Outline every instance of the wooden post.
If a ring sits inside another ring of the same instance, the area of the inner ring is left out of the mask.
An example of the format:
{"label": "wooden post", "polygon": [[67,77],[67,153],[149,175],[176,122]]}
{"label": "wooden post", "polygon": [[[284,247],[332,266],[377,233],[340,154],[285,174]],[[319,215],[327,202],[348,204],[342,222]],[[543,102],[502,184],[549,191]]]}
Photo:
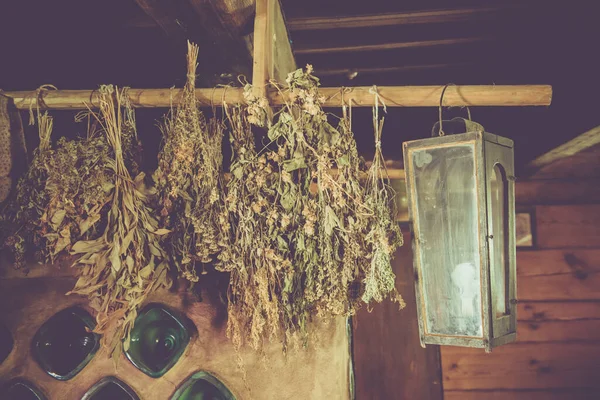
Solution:
{"label": "wooden post", "polygon": [[256,0],[256,13],[254,29],[254,53],[253,76],[252,83],[255,88],[266,96],[267,94],[267,82],[272,79],[278,82],[283,83],[288,74],[296,69],[296,65],[290,44],[284,19],[280,5],[278,0]]}
{"label": "wooden post", "polygon": [[258,97],[267,97],[267,84],[272,72],[273,59],[272,56],[272,48],[270,39],[271,33],[271,25],[270,21],[272,14],[273,0],[256,0],[256,12],[254,28],[254,54],[252,82],[255,92]]}

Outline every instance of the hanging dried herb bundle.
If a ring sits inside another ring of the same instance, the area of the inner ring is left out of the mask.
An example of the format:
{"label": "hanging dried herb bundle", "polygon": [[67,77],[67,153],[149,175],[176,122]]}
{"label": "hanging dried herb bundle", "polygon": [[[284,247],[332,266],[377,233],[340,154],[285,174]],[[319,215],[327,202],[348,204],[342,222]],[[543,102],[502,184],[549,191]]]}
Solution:
{"label": "hanging dried herb bundle", "polygon": [[[261,115],[255,101],[252,109],[233,109],[229,111],[234,158],[231,166],[232,178],[228,184],[223,229],[230,228],[229,245],[224,248],[220,256],[220,268],[231,272],[228,332],[238,347],[246,336],[253,347],[258,348],[265,338],[281,337],[286,347],[292,338],[307,341],[308,323],[313,315],[352,315],[363,301],[377,300],[395,290],[384,272],[384,261],[390,259],[398,241],[385,241],[376,235],[385,233],[390,238],[389,230],[396,229],[384,193],[365,190],[359,179],[364,173],[347,118],[342,118],[337,129],[331,125],[321,107],[322,100],[318,93],[318,81],[309,65],[306,71],[298,70],[289,75],[286,95],[290,100],[276,115],[268,132],[269,144],[260,151],[256,151],[249,122]],[[377,296],[373,296],[372,281],[367,278],[373,264],[379,267],[377,279],[385,279],[386,285],[377,285]],[[380,188],[378,174],[370,186]],[[377,219],[383,216],[387,223],[376,224]]]}
{"label": "hanging dried herb bundle", "polygon": [[[107,203],[110,185],[107,186],[107,167],[111,159],[111,151],[105,138],[92,132],[86,138],[73,140],[62,138],[52,148],[50,140],[53,124],[52,118],[46,113],[42,114],[38,111],[38,125],[40,136],[40,146],[36,149],[33,161],[27,173],[19,182],[16,193],[16,203],[18,210],[14,213],[17,230],[11,240],[35,251],[37,260],[46,263],[53,263],[59,254],[67,252],[76,241],[94,236],[96,226],[101,218],[101,212]],[[17,266],[25,261],[20,253],[15,256]]]}
{"label": "hanging dried herb bundle", "polygon": [[395,288],[395,275],[392,269],[391,262],[392,256],[397,248],[403,245],[403,237],[399,226],[394,220],[395,211],[394,192],[390,184],[381,148],[381,140],[384,118],[380,120],[378,115],[379,103],[379,94],[374,86],[375,104],[373,111],[373,121],[375,141],[375,153],[373,161],[369,169],[366,188],[366,205],[374,211],[374,218],[369,219],[368,231],[366,238],[371,262],[364,280],[365,289],[362,298],[366,304],[372,301],[381,302],[386,295],[391,295],[393,300],[399,303],[401,308],[405,306],[404,301]]}
{"label": "hanging dried herb bundle", "polygon": [[[39,138],[40,142],[39,147],[35,149],[32,161],[26,173],[18,182],[14,198],[7,202],[2,214],[2,220],[3,246],[9,248],[13,255],[15,268],[19,269],[24,267],[26,263],[25,254],[28,249],[35,248],[36,258],[41,261],[48,260],[50,253],[43,234],[39,228],[41,220],[47,209],[49,196],[45,189],[48,172],[48,162],[52,156],[51,143],[50,139],[53,127],[53,118],[46,113],[42,114],[38,111],[37,117]],[[34,122],[30,120],[30,124]]]}
{"label": "hanging dried herb bundle", "polygon": [[237,347],[242,345],[244,336],[249,333],[249,343],[255,348],[260,348],[263,332],[267,331],[272,335],[278,334],[281,323],[280,296],[287,281],[278,278],[294,275],[290,260],[286,258],[287,246],[284,238],[276,235],[277,231],[287,229],[289,218],[278,212],[279,208],[273,201],[277,195],[276,187],[280,176],[274,172],[272,163],[267,161],[266,155],[258,156],[255,148],[253,135],[246,110],[239,107],[227,109],[233,153],[233,160],[231,166],[231,178],[227,186],[227,196],[225,200],[225,209],[220,221],[224,232],[230,232],[229,240],[219,256],[219,270],[231,272],[228,329],[228,333]]}
{"label": "hanging dried herb bundle", "polygon": [[161,247],[160,236],[167,234],[169,230],[158,228],[158,222],[153,216],[153,210],[149,207],[151,191],[145,186],[143,172],[133,178],[124,154],[124,142],[133,142],[135,135],[135,121],[126,94],[115,89],[111,86],[102,86],[99,92],[100,112],[96,117],[103,130],[112,155],[103,187],[110,187],[107,213],[103,231],[95,239],[79,241],[72,246],[71,252],[80,256],[74,265],[78,268],[79,279],[71,293],[87,295],[93,308],[97,310],[97,324],[96,331],[103,334],[102,343],[108,347],[115,363],[120,356],[122,339],[126,350],[129,345],[130,333],[139,308],[148,295],[160,287],[167,287],[171,284],[167,274],[166,253]]}
{"label": "hanging dried herb bundle", "polygon": [[188,68],[187,80],[180,105],[170,113],[163,126],[164,143],[159,155],[159,165],[153,176],[156,183],[164,225],[171,230],[169,254],[181,275],[193,282],[198,282],[196,263],[210,263],[218,250],[221,235],[218,223],[218,211],[221,189],[222,155],[221,150],[222,132],[217,121],[213,120],[207,123],[195,95],[195,87],[198,47],[188,42],[187,64]]}

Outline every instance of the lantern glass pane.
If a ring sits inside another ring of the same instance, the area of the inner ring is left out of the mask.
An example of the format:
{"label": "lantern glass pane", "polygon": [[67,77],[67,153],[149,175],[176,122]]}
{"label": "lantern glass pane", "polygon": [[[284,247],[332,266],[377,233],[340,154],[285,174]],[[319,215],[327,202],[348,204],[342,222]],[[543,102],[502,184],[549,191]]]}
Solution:
{"label": "lantern glass pane", "polygon": [[508,183],[504,169],[500,164],[496,164],[491,175],[491,188],[492,236],[490,249],[491,271],[492,295],[492,303],[496,318],[507,314],[507,287],[508,249]]}
{"label": "lantern glass pane", "polygon": [[411,159],[414,180],[415,204],[421,275],[421,287],[423,292],[425,319],[425,329],[427,333],[459,336],[482,337],[482,311],[480,285],[480,267],[478,229],[478,210],[474,148],[474,144],[458,144],[456,145],[415,150]]}

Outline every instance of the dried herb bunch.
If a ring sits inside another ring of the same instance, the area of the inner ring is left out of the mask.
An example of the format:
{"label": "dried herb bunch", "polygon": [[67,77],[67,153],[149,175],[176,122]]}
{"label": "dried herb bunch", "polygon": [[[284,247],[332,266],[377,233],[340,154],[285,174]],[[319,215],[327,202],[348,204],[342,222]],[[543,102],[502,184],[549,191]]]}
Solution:
{"label": "dried herb bunch", "polygon": [[[45,186],[48,172],[47,166],[52,153],[51,146],[51,135],[53,127],[53,118],[46,113],[42,114],[38,111],[37,118],[39,138],[40,142],[39,147],[35,149],[33,157],[26,173],[19,180],[12,198],[5,203],[0,220],[1,224],[2,246],[9,249],[13,256],[15,268],[20,269],[26,265],[26,252],[33,248],[36,253],[36,258],[40,261],[48,259],[50,254],[44,236],[38,229],[41,223],[41,219],[47,209],[48,203],[48,195],[45,190]],[[31,125],[36,120],[30,120]]]}
{"label": "dried herb bunch", "polygon": [[368,230],[366,237],[370,262],[364,282],[365,289],[362,298],[365,303],[372,301],[381,302],[386,295],[391,294],[393,300],[399,303],[401,308],[405,306],[404,301],[395,288],[395,277],[391,264],[391,256],[395,253],[396,248],[403,245],[403,237],[399,226],[394,220],[395,210],[394,191],[391,187],[381,148],[381,141],[384,118],[379,119],[378,113],[379,107],[379,94],[374,86],[375,104],[373,111],[373,120],[375,144],[375,153],[373,161],[368,171],[366,190],[366,204],[374,213],[374,218],[369,219]]}
{"label": "dried herb bunch", "polygon": [[188,42],[187,64],[188,68],[187,80],[180,105],[171,112],[163,125],[164,143],[159,155],[159,165],[153,176],[158,191],[162,218],[165,226],[173,231],[169,243],[169,254],[181,275],[192,282],[198,282],[196,263],[210,263],[220,247],[221,234],[218,221],[218,211],[220,204],[221,189],[222,155],[221,148],[223,132],[218,121],[212,119],[208,124],[199,106],[195,93],[195,87],[198,47]]}
{"label": "dried herb bunch", "polygon": [[106,138],[111,154],[111,161],[107,169],[107,179],[102,186],[108,189],[108,207],[103,231],[93,239],[79,241],[72,246],[71,252],[80,256],[74,264],[78,269],[78,279],[71,293],[89,296],[91,306],[97,311],[97,331],[103,334],[103,345],[107,346],[115,363],[120,354],[122,339],[126,350],[129,345],[130,333],[137,315],[137,311],[148,295],[160,287],[170,287],[170,281],[167,274],[168,264],[160,242],[161,236],[167,234],[168,230],[158,228],[158,221],[153,217],[154,211],[149,207],[152,191],[144,183],[144,173],[132,177],[130,162],[125,159],[124,143],[133,142],[136,135],[134,115],[125,92],[109,86],[102,86],[99,92],[100,110],[96,117]]}
{"label": "dried herb bunch", "polygon": [[288,272],[293,275],[290,260],[285,256],[287,244],[282,237],[278,236],[276,231],[287,228],[288,219],[277,211],[281,208],[273,201],[277,196],[277,185],[279,177],[265,154],[258,156],[254,142],[254,138],[246,109],[237,106],[226,109],[230,127],[230,139],[232,144],[233,158],[230,168],[231,178],[227,185],[227,195],[225,199],[225,208],[220,221],[223,231],[231,233],[219,256],[218,269],[231,273],[228,312],[228,334],[238,348],[242,345],[247,333],[251,336],[247,339],[253,348],[259,349],[264,331],[277,336],[282,323],[281,294],[286,281],[279,278],[287,276]]}
{"label": "dried herb bunch", "polygon": [[[51,264],[60,253],[69,251],[74,243],[80,239],[94,236],[96,225],[100,221],[103,207],[107,204],[110,187],[106,185],[107,179],[107,165],[111,162],[110,149],[105,138],[90,132],[86,138],[69,140],[63,137],[52,148],[50,140],[53,124],[52,118],[46,113],[42,114],[38,111],[37,119],[40,138],[40,145],[35,151],[34,157],[26,175],[21,179],[17,187],[15,204],[19,209],[12,214],[16,217],[13,226],[17,228],[10,240],[23,249],[33,248],[38,261]],[[16,253],[15,259],[17,267],[22,266],[24,258],[22,253]]]}
{"label": "dried herb bunch", "polygon": [[[229,243],[221,252],[219,268],[231,272],[228,332],[237,346],[241,346],[247,336],[252,347],[259,348],[264,339],[282,338],[285,348],[291,343],[305,343],[308,337],[308,324],[312,316],[351,315],[364,301],[377,300],[395,292],[393,275],[389,261],[399,241],[394,239],[398,231],[388,206],[387,185],[384,190],[377,171],[368,191],[360,181],[365,174],[346,115],[340,119],[337,128],[331,125],[321,107],[323,101],[318,92],[319,82],[308,65],[306,71],[298,70],[289,75],[284,95],[290,100],[276,115],[268,131],[269,143],[258,152],[255,147],[250,123],[263,113],[256,109],[261,102],[254,101],[251,109],[232,108],[228,111],[233,149],[232,177],[227,186],[226,215],[222,218],[223,228],[230,230]],[[373,265],[377,265],[376,292],[368,276]],[[386,223],[377,224],[378,218],[384,218]]]}

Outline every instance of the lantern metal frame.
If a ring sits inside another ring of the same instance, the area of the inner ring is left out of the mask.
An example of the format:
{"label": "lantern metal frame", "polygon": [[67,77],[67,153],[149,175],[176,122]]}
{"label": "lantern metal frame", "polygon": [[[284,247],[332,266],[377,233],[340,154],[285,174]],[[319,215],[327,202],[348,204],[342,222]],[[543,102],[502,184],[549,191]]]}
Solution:
{"label": "lantern metal frame", "polygon": [[[412,237],[413,259],[418,319],[421,345],[432,344],[483,348],[489,353],[493,348],[516,340],[516,262],[514,149],[512,140],[488,132],[479,131],[417,140],[403,143],[404,162]],[[423,279],[423,266],[421,260],[421,240],[417,207],[415,175],[413,169],[413,151],[455,146],[472,144],[474,163],[477,206],[477,217],[480,276],[479,285],[480,289],[482,336],[464,336],[428,332],[426,301]],[[505,234],[505,288],[506,313],[499,317],[495,315],[493,304],[491,273],[492,264],[490,247],[493,245],[491,183],[490,175],[498,163],[502,166],[506,175],[507,211],[505,226],[509,229]]]}

